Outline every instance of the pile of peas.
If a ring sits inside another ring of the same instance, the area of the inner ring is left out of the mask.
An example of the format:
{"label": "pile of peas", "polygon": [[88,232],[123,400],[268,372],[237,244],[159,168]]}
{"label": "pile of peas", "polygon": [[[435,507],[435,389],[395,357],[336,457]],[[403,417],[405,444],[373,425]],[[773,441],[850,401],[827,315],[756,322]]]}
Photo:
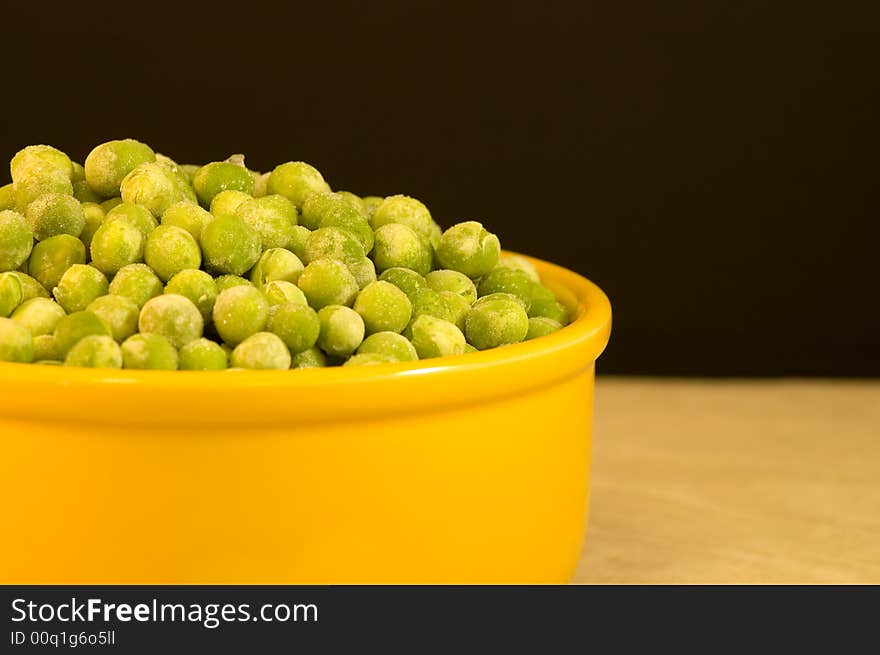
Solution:
{"label": "pile of peas", "polygon": [[279,369],[403,362],[496,348],[549,334],[568,323],[568,313],[527,260],[501,256],[499,239],[473,220],[442,230],[423,203],[406,195],[359,197],[347,191],[333,191],[318,170],[303,162],[286,162],[263,174],[247,169],[240,154],[201,166],[181,165],[134,139],[105,142],[91,150],[82,166],[57,149],[44,145],[26,146],[10,162],[12,183],[0,187],[0,361],[88,367],[185,370]]}

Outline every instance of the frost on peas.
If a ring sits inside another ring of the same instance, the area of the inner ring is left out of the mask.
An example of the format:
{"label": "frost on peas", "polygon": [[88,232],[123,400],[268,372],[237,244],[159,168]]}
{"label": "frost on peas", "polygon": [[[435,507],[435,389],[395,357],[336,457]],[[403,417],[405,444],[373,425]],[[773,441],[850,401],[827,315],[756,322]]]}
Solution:
{"label": "frost on peas", "polygon": [[536,268],[529,260],[524,257],[517,255],[508,255],[500,256],[497,268],[509,268],[519,270],[525,273],[535,282],[540,282],[540,277]]}
{"label": "frost on peas", "polygon": [[10,271],[9,274],[17,278],[21,284],[22,290],[22,303],[33,298],[49,298],[50,295],[40,282],[33,277],[19,271]]}
{"label": "frost on peas", "polygon": [[279,337],[294,356],[313,347],[317,341],[321,328],[321,324],[317,313],[307,305],[296,303],[288,303],[277,306],[268,320],[268,330]]}
{"label": "frost on peas", "polygon": [[274,280],[263,286],[261,290],[269,303],[271,307],[291,303],[302,305],[307,305],[308,303],[304,293],[295,284],[282,280]]}
{"label": "frost on peas", "polygon": [[36,363],[47,360],[60,361],[56,343],[54,335],[50,334],[44,334],[33,337],[33,362]]}
{"label": "frost on peas", "polygon": [[218,294],[221,293],[227,289],[237,286],[253,286],[253,284],[248,280],[240,276],[227,274],[214,278],[215,286],[216,284]]}
{"label": "frost on peas", "polygon": [[165,210],[176,201],[176,191],[174,179],[167,169],[157,163],[147,162],[139,165],[127,174],[120,184],[120,194],[123,201],[129,203],[143,206],[155,217],[161,217]]}
{"label": "frost on peas", "polygon": [[104,321],[110,328],[113,337],[117,342],[121,342],[137,331],[139,314],[139,307],[131,300],[123,296],[109,294],[97,298],[88,305],[86,310],[94,314]]}
{"label": "frost on peas", "polygon": [[91,189],[84,180],[82,181],[74,182],[72,186],[72,196],[78,201],[82,203],[88,202],[97,204],[103,201],[102,197],[91,190]]}
{"label": "frost on peas", "polygon": [[162,214],[161,221],[161,225],[169,225],[181,228],[188,232],[198,241],[201,237],[202,231],[207,224],[214,220],[214,216],[209,212],[205,210],[198,205],[187,201],[181,201],[172,205]]}
{"label": "frost on peas", "polygon": [[303,262],[295,254],[284,248],[269,248],[263,252],[259,260],[251,271],[250,279],[255,286],[261,287],[270,282],[279,280],[296,283],[304,269]]}
{"label": "frost on peas", "polygon": [[9,318],[0,318],[0,361],[8,362],[31,363],[34,353],[33,338],[30,331]]}
{"label": "frost on peas", "polygon": [[140,332],[158,334],[165,337],[175,348],[179,348],[201,337],[204,325],[204,321],[199,310],[193,302],[184,296],[177,294],[165,294],[148,300],[140,311],[138,326]]}
{"label": "frost on peas", "polygon": [[61,234],[66,234],[76,237],[80,235],[85,225],[85,218],[80,203],[70,195],[55,193],[50,193],[39,197],[29,204],[26,215],[35,239],[39,241]]}
{"label": "frost on peas", "polygon": [[238,218],[225,216],[214,220],[205,227],[201,236],[201,247],[206,266],[211,272],[241,276],[257,263],[262,253],[262,240],[258,232]]}
{"label": "frost on peas", "polygon": [[313,347],[292,356],[291,368],[320,368],[324,367],[328,364],[326,355],[317,347]]}
{"label": "frost on peas", "polygon": [[379,228],[375,234],[375,243],[373,251],[373,258],[378,272],[383,272],[390,268],[400,267],[410,269],[424,276],[431,270],[432,262],[432,251],[429,243],[410,228],[400,223],[390,223]]}
{"label": "frost on peas", "polygon": [[235,211],[235,215],[261,234],[263,248],[286,248],[293,237],[293,228],[297,223],[297,211],[295,205],[283,196],[276,194],[254,199],[250,198],[238,205]]}
{"label": "frost on peas", "polygon": [[496,265],[500,256],[500,243],[497,237],[485,230],[480,223],[473,221],[468,221],[453,226],[443,233],[436,250],[437,259],[443,268],[459,271],[471,278],[477,278],[490,272]]}
{"label": "frost on peas", "polygon": [[81,204],[85,222],[83,230],[80,235],[79,238],[88,251],[95,232],[101,227],[105,218],[105,213],[99,204],[92,202],[82,202]]}
{"label": "frost on peas", "polygon": [[213,323],[219,335],[223,341],[233,347],[237,345],[251,335],[265,330],[269,317],[269,303],[263,294],[257,289],[250,285],[242,285],[232,287],[223,291],[217,296],[212,313]]}
{"label": "frost on peas", "polygon": [[418,359],[418,353],[410,340],[400,334],[394,332],[382,331],[367,336],[357,350],[357,354],[379,354],[397,361],[414,361]]}
{"label": "frost on peas", "polygon": [[364,257],[359,260],[347,264],[348,269],[352,274],[361,290],[373,282],[377,281],[375,266],[372,260],[367,257]]}
{"label": "frost on peas", "polygon": [[530,340],[553,333],[563,327],[561,323],[553,319],[544,317],[534,317],[528,319],[528,329],[525,340]]}
{"label": "frost on peas", "polygon": [[481,278],[478,290],[481,297],[496,293],[506,293],[514,295],[521,300],[527,312],[531,305],[533,296],[535,292],[536,284],[528,273],[517,268],[497,267]]}
{"label": "frost on peas", "polygon": [[465,329],[465,319],[472,306],[464,297],[451,291],[438,291],[441,300],[445,303],[448,319],[455,324],[463,333]]}
{"label": "frost on peas", "polygon": [[33,248],[33,235],[31,227],[26,218],[17,212],[10,210],[2,210],[0,214],[0,259],[0,272],[17,270],[28,258]]}
{"label": "frost on peas", "polygon": [[385,225],[396,223],[405,225],[430,242],[434,231],[434,222],[430,213],[426,206],[416,199],[403,195],[394,195],[386,198],[373,210],[370,219],[371,225],[375,231]]}
{"label": "frost on peas", "polygon": [[425,281],[430,288],[438,292],[445,291],[451,292],[461,296],[471,305],[477,298],[477,289],[472,280],[465,275],[457,271],[441,269],[428,273],[425,277]]}
{"label": "frost on peas", "polygon": [[303,206],[300,222],[310,230],[315,230],[320,228],[333,227],[343,229],[351,233],[360,242],[365,254],[369,253],[374,245],[374,235],[365,211],[346,200],[341,194],[330,192],[311,195]]}
{"label": "frost on peas", "polygon": [[101,296],[107,294],[109,285],[108,280],[101,271],[88,265],[78,264],[70,267],[63,275],[53,290],[53,294],[56,300],[67,313],[71,313],[84,310],[93,301]]}
{"label": "frost on peas", "polygon": [[4,318],[9,317],[22,301],[23,295],[21,283],[17,277],[8,273],[0,273],[0,317]]}
{"label": "frost on peas", "polygon": [[179,350],[178,354],[180,370],[225,370],[228,366],[228,357],[226,351],[218,344],[205,338],[201,338],[186,345]]}
{"label": "frost on peas", "polygon": [[339,260],[348,265],[352,263],[361,261],[366,255],[361,244],[354,235],[346,230],[334,227],[323,227],[310,232],[306,241],[304,255],[306,264],[318,259],[327,258]]}
{"label": "frost on peas", "polygon": [[22,302],[15,310],[9,318],[28,329],[34,337],[53,333],[59,321],[67,314],[63,308],[52,299],[37,297]]}
{"label": "frost on peas", "polygon": [[63,179],[72,180],[74,173],[74,167],[69,157],[61,151],[51,146],[45,145],[32,145],[26,147],[15,154],[10,162],[10,171],[13,182],[42,177],[54,177]]}
{"label": "frost on peas", "polygon": [[121,268],[115,275],[109,285],[109,293],[126,297],[131,300],[140,308],[150,299],[163,293],[163,284],[153,270],[144,264],[135,263]]}
{"label": "frost on peas", "polygon": [[106,275],[112,276],[125,267],[142,261],[144,253],[145,239],[143,234],[137,227],[127,220],[105,221],[92,236],[90,246],[91,264]]}
{"label": "frost on peas", "polygon": [[111,337],[112,333],[110,327],[96,315],[87,311],[79,311],[63,317],[59,320],[53,333],[55,340],[58,354],[61,359],[65,358],[69,350],[80,340],[85,337],[94,335]]}
{"label": "frost on peas", "polygon": [[343,366],[363,366],[396,363],[399,361],[387,355],[379,353],[364,353],[352,355],[344,362]]}
{"label": "frost on peas", "polygon": [[180,272],[187,269],[198,269],[201,264],[201,251],[199,245],[189,232],[181,228],[168,225],[156,227],[147,239],[144,250],[144,262],[153,269],[162,281],[167,281]]}
{"label": "frost on peas", "polygon": [[480,350],[484,350],[523,341],[528,333],[529,323],[527,313],[518,299],[499,297],[503,294],[495,294],[477,302],[468,313],[465,322],[467,341]]}
{"label": "frost on peas", "polygon": [[14,210],[16,206],[14,187],[12,183],[0,186],[0,211],[10,210]]}
{"label": "frost on peas", "polygon": [[70,235],[58,235],[36,243],[28,260],[28,269],[32,277],[45,289],[52,289],[57,285],[65,271],[72,266],[78,264],[84,264],[86,259],[85,248],[80,240]]}
{"label": "frost on peas", "polygon": [[404,292],[410,300],[414,305],[419,294],[422,290],[429,288],[425,279],[423,276],[409,269],[398,267],[386,269],[377,279],[392,283]]}
{"label": "frost on peas", "polygon": [[365,329],[364,323],[359,314],[350,308],[342,305],[330,305],[321,309],[318,313],[320,324],[320,332],[317,344],[328,355],[339,357],[347,357],[354,353],[364,339]]}
{"label": "frost on peas", "polygon": [[235,216],[237,208],[245,202],[253,199],[251,195],[234,189],[227,189],[216,194],[211,201],[209,213],[214,217],[227,216]]}
{"label": "frost on peas", "polygon": [[72,347],[67,354],[64,361],[65,366],[97,368],[112,368],[117,369],[122,368],[123,360],[122,352],[118,344],[109,336],[94,335],[83,338]]}
{"label": "frost on peas", "polygon": [[236,346],[232,352],[230,364],[234,367],[248,369],[280,369],[285,370],[290,368],[291,360],[291,355],[283,341],[276,335],[270,332],[259,332],[250,336]]}
{"label": "frost on peas", "polygon": [[413,321],[412,328],[412,341],[420,359],[459,355],[464,354],[466,342],[465,337],[459,329],[451,322],[425,314],[420,316]]}
{"label": "frost on peas", "polygon": [[332,259],[319,259],[309,263],[301,274],[297,284],[308,300],[309,304],[316,309],[320,309],[328,305],[352,305],[359,290],[357,282],[343,262]]}
{"label": "frost on peas", "polygon": [[199,168],[193,176],[192,185],[200,204],[205,208],[209,208],[214,197],[221,192],[227,190],[239,191],[249,195],[253,195],[254,187],[254,181],[249,171],[241,164],[227,162],[213,162]]}
{"label": "frost on peas", "polygon": [[107,211],[104,223],[109,224],[120,220],[128,222],[135,227],[146,237],[158,226],[158,223],[149,210],[140,205],[126,202],[121,202]]}
{"label": "frost on peas", "polygon": [[329,192],[330,188],[319,171],[305,162],[297,161],[284,163],[275,167],[268,177],[266,189],[268,194],[280,194],[289,199],[297,208],[301,208],[308,197],[314,193]]}
{"label": "frost on peas", "polygon": [[402,332],[409,322],[412,314],[412,306],[406,295],[399,289],[391,283],[383,281],[377,281],[365,287],[357,296],[353,308],[360,315],[364,322],[367,334],[379,332]]}
{"label": "frost on peas", "polygon": [[15,198],[15,210],[25,216],[31,204],[45,195],[64,195],[73,199],[73,185],[67,178],[40,178],[29,178],[13,183],[13,191]]}
{"label": "frost on peas", "polygon": [[124,369],[177,370],[179,361],[177,349],[162,335],[151,333],[139,333],[131,336],[122,343],[121,350],[123,357],[123,365]]}
{"label": "frost on peas", "polygon": [[285,248],[297,255],[302,260],[305,256],[305,246],[310,230],[301,225],[292,225],[290,233],[290,238]]}
{"label": "frost on peas", "polygon": [[205,272],[197,269],[187,269],[180,271],[170,278],[165,286],[164,293],[181,295],[189,299],[199,310],[206,323],[211,317],[214,304],[218,294],[217,286],[213,278]]}
{"label": "frost on peas", "polygon": [[88,155],[84,163],[85,179],[91,189],[103,197],[111,197],[120,195],[120,187],[124,178],[139,165],[146,162],[154,162],[156,158],[154,152],[149,146],[132,139],[109,141],[96,147]]}

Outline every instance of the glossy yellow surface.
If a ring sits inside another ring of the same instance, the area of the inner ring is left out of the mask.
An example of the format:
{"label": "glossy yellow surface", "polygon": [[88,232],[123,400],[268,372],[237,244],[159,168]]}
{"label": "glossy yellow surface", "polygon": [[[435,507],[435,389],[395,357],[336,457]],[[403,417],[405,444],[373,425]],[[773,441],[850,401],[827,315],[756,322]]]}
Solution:
{"label": "glossy yellow surface", "polygon": [[0,583],[548,583],[569,581],[577,564],[587,521],[594,366],[609,337],[612,310],[604,293],[589,281],[560,267],[534,260],[545,282],[577,312],[577,320],[559,332],[530,342],[463,356],[389,365],[289,371],[180,372],[96,370],[0,363]]}

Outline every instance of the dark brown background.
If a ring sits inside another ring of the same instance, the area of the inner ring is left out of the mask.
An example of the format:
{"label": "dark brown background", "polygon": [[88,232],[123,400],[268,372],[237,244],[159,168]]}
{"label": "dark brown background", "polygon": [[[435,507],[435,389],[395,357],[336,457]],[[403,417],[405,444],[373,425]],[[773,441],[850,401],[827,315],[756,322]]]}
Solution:
{"label": "dark brown background", "polygon": [[407,193],[424,200],[441,223],[477,218],[501,235],[504,246],[558,262],[590,276],[608,292],[616,312],[612,343],[600,362],[603,373],[880,375],[880,227],[880,82],[876,15],[834,3],[819,12],[794,3],[708,8],[699,3],[531,3],[521,11],[502,5],[383,3],[355,13],[358,3],[312,6],[290,3],[163,7],[132,2],[101,9],[8,6],[0,47],[5,63],[0,90],[0,155],[5,159],[28,143],[51,143],[82,160],[94,143],[129,135],[182,162],[197,163],[244,151],[252,168],[267,169],[282,161],[301,158],[319,167],[333,187],[365,194]]}

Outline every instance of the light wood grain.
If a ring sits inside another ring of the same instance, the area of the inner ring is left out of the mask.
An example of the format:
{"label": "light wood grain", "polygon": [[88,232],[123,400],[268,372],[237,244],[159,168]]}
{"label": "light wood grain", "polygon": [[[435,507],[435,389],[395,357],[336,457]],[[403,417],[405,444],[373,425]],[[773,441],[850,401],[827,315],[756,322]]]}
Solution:
{"label": "light wood grain", "polygon": [[589,529],[575,583],[880,583],[880,383],[848,381],[691,381],[600,377],[596,390],[592,497]]}

